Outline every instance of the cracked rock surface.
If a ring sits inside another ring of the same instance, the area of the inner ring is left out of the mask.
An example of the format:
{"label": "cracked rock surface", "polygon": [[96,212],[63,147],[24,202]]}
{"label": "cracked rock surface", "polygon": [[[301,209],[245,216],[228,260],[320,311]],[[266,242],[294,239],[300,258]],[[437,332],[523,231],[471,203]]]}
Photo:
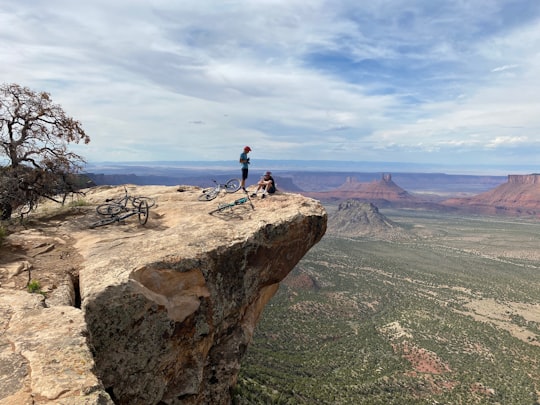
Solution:
{"label": "cracked rock surface", "polygon": [[[295,194],[278,193],[267,198],[253,200],[253,208],[246,203],[209,215],[220,204],[244,197],[243,193],[223,194],[213,201],[197,201],[201,191],[198,187],[128,186],[128,194],[152,197],[156,201],[145,226],[139,225],[136,215],[108,226],[90,229],[89,225],[99,219],[94,208],[107,199],[122,196],[125,188],[103,186],[87,190],[83,204],[60,210],[43,205],[41,213],[33,213],[26,225],[9,236],[0,250],[0,404],[179,404],[230,404],[230,388],[235,384],[241,361],[263,308],[279,288],[279,284],[313,245],[319,241],[326,231],[327,213],[318,201]],[[42,294],[29,294],[25,288],[30,278],[39,280]]]}

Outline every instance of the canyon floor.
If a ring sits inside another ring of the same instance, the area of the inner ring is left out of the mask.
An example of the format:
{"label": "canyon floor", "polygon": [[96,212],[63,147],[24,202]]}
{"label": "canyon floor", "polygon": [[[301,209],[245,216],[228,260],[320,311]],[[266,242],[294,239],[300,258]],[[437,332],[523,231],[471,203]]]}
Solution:
{"label": "canyon floor", "polygon": [[[266,308],[242,367],[237,394],[237,404],[289,403],[302,404],[431,404],[435,403],[474,404],[532,404],[540,402],[540,254],[537,248],[540,242],[540,223],[536,220],[477,215],[463,216],[415,210],[380,210],[384,215],[409,233],[407,238],[388,240],[370,237],[338,237],[328,234],[312,249],[283,283],[278,293]],[[330,218],[335,207],[326,206]]]}

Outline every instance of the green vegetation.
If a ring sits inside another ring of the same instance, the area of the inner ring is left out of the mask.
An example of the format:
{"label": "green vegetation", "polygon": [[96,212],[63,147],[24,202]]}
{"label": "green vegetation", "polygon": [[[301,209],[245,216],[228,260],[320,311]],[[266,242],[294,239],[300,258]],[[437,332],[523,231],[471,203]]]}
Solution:
{"label": "green vegetation", "polygon": [[0,225],[0,246],[2,246],[4,240],[7,236],[8,234],[7,230],[4,226]]}
{"label": "green vegetation", "polygon": [[486,217],[461,217],[414,211],[389,211],[384,214],[408,229],[416,237],[399,241],[379,241],[365,238],[343,239],[326,236],[306,256],[289,276],[289,281],[300,275],[309,275],[315,282],[316,288],[302,288],[284,283],[265,309],[242,364],[234,401],[241,404],[538,404],[540,387],[540,252],[540,222]]}
{"label": "green vegetation", "polygon": [[44,294],[41,289],[41,285],[39,281],[37,280],[31,280],[28,284],[27,286],[28,292],[33,293],[40,294]]}
{"label": "green vegetation", "polygon": [[82,198],[78,198],[71,201],[69,202],[68,206],[71,207],[82,207],[92,205],[89,202]]}

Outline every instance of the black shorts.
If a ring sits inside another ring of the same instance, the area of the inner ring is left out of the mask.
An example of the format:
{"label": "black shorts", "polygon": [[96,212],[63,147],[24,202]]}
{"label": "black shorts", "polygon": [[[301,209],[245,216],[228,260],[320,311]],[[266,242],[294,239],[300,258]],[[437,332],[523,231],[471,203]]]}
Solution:
{"label": "black shorts", "polygon": [[248,178],[248,168],[244,168],[240,169],[242,170],[242,180],[244,180]]}

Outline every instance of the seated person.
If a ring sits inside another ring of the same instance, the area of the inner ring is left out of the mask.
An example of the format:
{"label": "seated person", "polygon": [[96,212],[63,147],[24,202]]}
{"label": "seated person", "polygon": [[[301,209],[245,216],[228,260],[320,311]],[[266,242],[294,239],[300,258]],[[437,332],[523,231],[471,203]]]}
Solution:
{"label": "seated person", "polygon": [[258,191],[262,189],[262,194],[261,198],[265,198],[267,193],[271,194],[275,193],[276,189],[275,182],[272,176],[272,172],[267,171],[261,178],[259,182],[258,181],[258,186],[256,190],[251,196],[252,197],[256,197]]}

